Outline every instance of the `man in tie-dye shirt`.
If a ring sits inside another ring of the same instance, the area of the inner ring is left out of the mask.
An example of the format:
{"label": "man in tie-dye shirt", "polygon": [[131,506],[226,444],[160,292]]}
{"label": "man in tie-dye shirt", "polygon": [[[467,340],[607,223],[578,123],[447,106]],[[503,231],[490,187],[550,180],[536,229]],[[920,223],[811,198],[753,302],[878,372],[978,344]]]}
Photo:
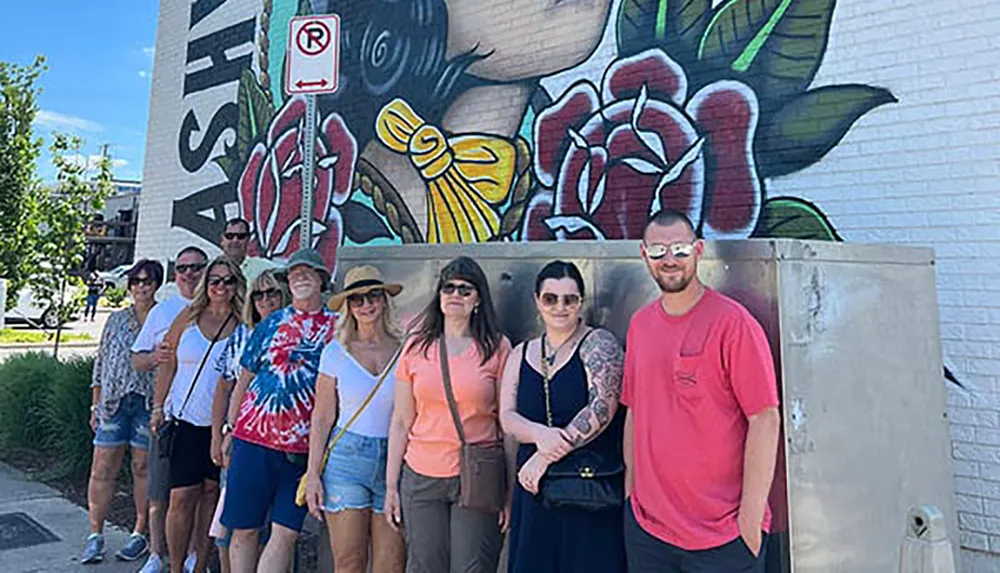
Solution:
{"label": "man in tie-dye shirt", "polygon": [[[311,249],[302,249],[288,260],[288,279],[293,304],[271,314],[254,329],[241,359],[242,371],[232,396],[224,434],[233,436],[233,445],[221,524],[233,530],[230,554],[233,571],[287,571],[307,509],[296,505],[295,498],[298,481],[304,472],[308,450],[309,432],[319,360],[325,345],[333,339],[337,315],[325,308],[322,296],[330,278],[319,253]],[[260,558],[259,568],[255,567],[258,543],[257,534],[270,512],[272,533]]]}

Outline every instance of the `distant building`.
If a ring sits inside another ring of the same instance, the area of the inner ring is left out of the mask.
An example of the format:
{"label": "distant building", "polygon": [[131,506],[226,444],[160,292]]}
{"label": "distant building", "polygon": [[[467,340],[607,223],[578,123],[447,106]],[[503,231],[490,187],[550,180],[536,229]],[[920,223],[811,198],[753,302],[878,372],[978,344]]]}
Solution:
{"label": "distant building", "polygon": [[127,180],[113,180],[113,191],[106,199],[103,211],[95,214],[94,219],[87,229],[87,252],[83,267],[88,271],[110,270],[120,265],[132,263],[135,255],[135,238],[142,185],[141,181]]}

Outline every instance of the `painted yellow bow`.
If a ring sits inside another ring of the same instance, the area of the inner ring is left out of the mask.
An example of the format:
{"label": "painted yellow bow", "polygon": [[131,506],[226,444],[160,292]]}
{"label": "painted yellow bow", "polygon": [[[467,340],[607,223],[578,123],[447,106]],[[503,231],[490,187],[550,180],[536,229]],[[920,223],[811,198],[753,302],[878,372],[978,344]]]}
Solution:
{"label": "painted yellow bow", "polygon": [[460,135],[447,138],[439,128],[428,124],[403,100],[395,99],[381,110],[376,121],[376,132],[381,142],[397,153],[406,154],[428,185],[428,222],[427,241],[433,243],[484,242],[497,235],[500,228],[500,218],[495,207],[506,200],[511,188],[515,171],[515,147],[507,140],[493,136],[473,134]]}

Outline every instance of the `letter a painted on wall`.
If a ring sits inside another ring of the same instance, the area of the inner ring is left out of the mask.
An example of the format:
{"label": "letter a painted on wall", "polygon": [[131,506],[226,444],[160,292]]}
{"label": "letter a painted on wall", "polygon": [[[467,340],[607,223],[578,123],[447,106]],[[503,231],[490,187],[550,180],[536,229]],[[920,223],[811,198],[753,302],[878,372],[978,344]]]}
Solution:
{"label": "letter a painted on wall", "polygon": [[307,16],[295,17],[290,21],[286,71],[286,91],[290,94],[326,94],[335,92],[338,86],[340,20],[338,15],[332,14],[320,16]]}

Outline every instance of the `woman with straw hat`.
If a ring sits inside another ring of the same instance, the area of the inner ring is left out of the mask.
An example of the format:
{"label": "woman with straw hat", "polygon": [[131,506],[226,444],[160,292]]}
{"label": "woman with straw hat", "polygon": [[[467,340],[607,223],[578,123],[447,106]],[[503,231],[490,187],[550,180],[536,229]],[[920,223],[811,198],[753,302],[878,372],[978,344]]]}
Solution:
{"label": "woman with straw hat", "polygon": [[402,285],[386,283],[376,267],[365,265],[350,269],[346,274],[344,291],[330,298],[328,306],[339,314],[336,340],[324,349],[320,363],[315,407],[312,415],[309,458],[305,480],[305,499],[311,513],[318,519],[325,513],[334,560],[334,569],[339,573],[363,573],[368,570],[368,557],[371,550],[373,573],[402,573],[405,566],[405,550],[402,536],[383,519],[373,518],[373,514],[382,514],[385,500],[388,433],[393,404],[395,361],[401,348],[402,336],[394,316],[391,298],[401,293]]}

